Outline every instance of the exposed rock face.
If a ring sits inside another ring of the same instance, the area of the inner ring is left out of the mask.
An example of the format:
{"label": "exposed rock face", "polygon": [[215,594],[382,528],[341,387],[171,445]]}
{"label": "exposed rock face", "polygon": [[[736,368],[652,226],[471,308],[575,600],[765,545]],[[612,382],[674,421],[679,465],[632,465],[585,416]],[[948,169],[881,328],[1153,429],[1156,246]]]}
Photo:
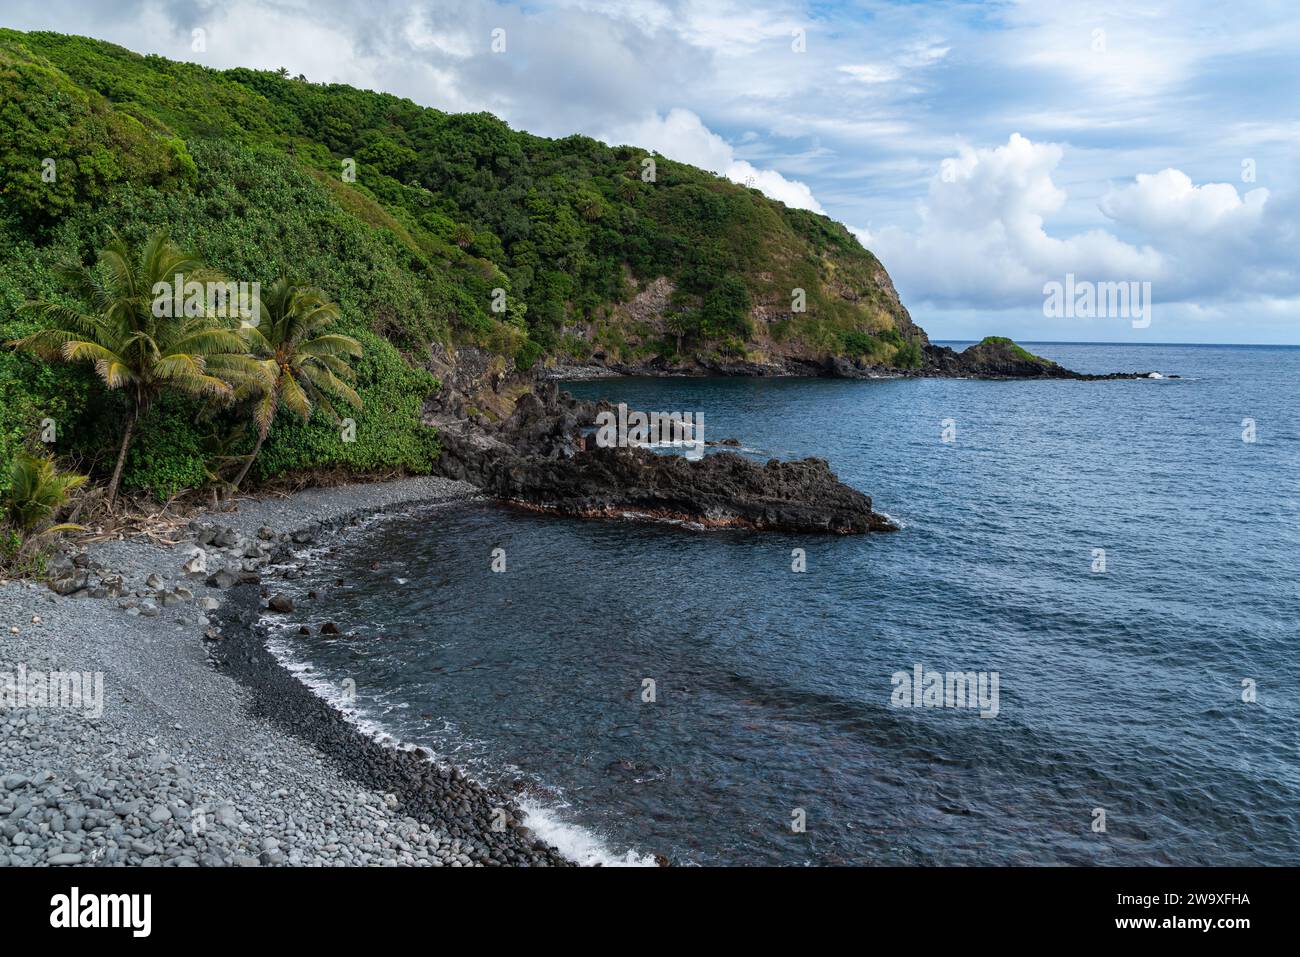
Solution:
{"label": "exposed rock face", "polygon": [[[820,375],[829,358],[825,341],[801,334],[802,310],[796,313],[792,298],[794,281],[790,288],[777,284],[755,292],[749,311],[750,328],[744,343],[743,354],[720,354],[711,347],[683,347],[682,338],[677,338],[678,355],[670,359],[661,354],[661,344],[676,337],[670,319],[685,308],[676,299],[677,287],[666,276],[640,281],[627,269],[624,279],[632,295],[623,302],[612,302],[601,320],[575,319],[567,331],[590,344],[589,358],[569,365],[565,372],[605,370],[628,375],[730,375],[743,376]],[[849,270],[833,256],[823,256],[816,283],[827,298],[852,304],[864,326],[881,330],[891,328],[903,339],[924,346],[930,342],[924,330],[914,323],[883,265],[871,253],[864,251]],[[761,272],[755,276],[764,284],[773,284],[773,272]],[[600,332],[616,330],[616,347]],[[784,331],[778,335],[773,328],[780,324]]]}
{"label": "exposed rock face", "polygon": [[430,397],[425,410],[425,421],[445,429],[468,424],[486,425],[509,415],[518,396],[531,388],[532,375],[517,371],[513,360],[473,346],[461,346],[454,349],[436,343],[430,350],[426,366],[442,383],[441,391]]}

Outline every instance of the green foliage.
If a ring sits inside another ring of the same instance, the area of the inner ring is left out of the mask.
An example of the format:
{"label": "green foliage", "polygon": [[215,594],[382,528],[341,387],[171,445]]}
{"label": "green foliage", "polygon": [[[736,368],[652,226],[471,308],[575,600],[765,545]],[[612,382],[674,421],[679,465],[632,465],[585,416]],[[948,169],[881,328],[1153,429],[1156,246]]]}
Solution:
{"label": "green foliage", "polygon": [[87,477],[61,472],[50,454],[33,454],[24,450],[14,455],[7,489],[0,503],[3,507],[5,522],[22,534],[30,534],[51,517],[67,500],[69,491],[85,483]]}
{"label": "green foliage", "polygon": [[0,522],[0,576],[10,578],[40,578],[45,574],[47,563],[46,549],[41,548],[42,540],[29,538],[16,530]]}
{"label": "green foliage", "polygon": [[846,355],[855,356],[867,355],[875,351],[877,347],[877,338],[868,333],[855,330],[841,333],[842,350]]}
{"label": "green foliage", "polygon": [[738,334],[745,339],[752,333],[749,317],[750,297],[745,285],[736,276],[726,276],[704,296],[700,317],[699,327],[702,334],[710,338],[719,338]]}
{"label": "green foliage", "polygon": [[901,368],[918,368],[922,365],[923,355],[920,344],[915,340],[910,340],[899,346],[894,358],[894,364]]}
{"label": "green foliage", "polygon": [[[108,389],[124,391],[130,398],[130,411],[122,430],[121,449],[107,489],[110,505],[117,493],[126,456],[141,418],[168,391],[221,401],[232,396],[232,385],[255,370],[251,359],[247,358],[232,310],[229,318],[214,314],[202,294],[197,302],[180,301],[180,289],[188,290],[191,281],[223,278],[204,269],[193,257],[172,244],[166,232],[157,232],[137,251],[115,233],[97,256],[95,267],[72,264],[57,270],[70,302],[52,298],[25,303],[18,312],[42,319],[37,330],[8,344],[52,362],[89,363]],[[154,290],[174,284],[175,297],[160,301]]]}
{"label": "green foliage", "polygon": [[1008,337],[989,336],[980,341],[979,345],[1006,345],[1016,357],[1025,361],[1046,365],[1052,364],[1049,360],[1039,357],[1020,346]]}
{"label": "green foliage", "polygon": [[339,322],[339,309],[320,290],[291,281],[282,273],[261,298],[261,321],[243,330],[259,373],[241,382],[236,389],[236,398],[250,401],[258,438],[246,464],[232,483],[239,487],[264,443],[279,406],[283,404],[303,422],[309,421],[315,409],[320,411],[332,422],[339,421],[332,402],[340,399],[356,409],[362,408],[362,401],[350,384],[356,376],[347,359],[362,355],[362,345],[352,337],[328,331]]}
{"label": "green foliage", "polygon": [[200,403],[188,397],[168,395],[156,402],[139,426],[128,454],[123,484],[125,488],[150,493],[164,501],[182,490],[204,487],[207,483],[207,460],[203,431],[196,425],[205,411]]}
{"label": "green foliage", "polygon": [[520,348],[515,352],[514,357],[517,369],[526,370],[530,369],[542,358],[544,350],[540,344],[532,340],[526,340]]}
{"label": "green foliage", "polygon": [[[274,72],[236,69],[223,72],[136,54],[106,43],[54,34],[2,32],[11,45],[61,71],[74,83],[133,116],[160,136],[183,137],[193,152],[204,138],[234,141],[247,148],[294,154],[293,166],[310,168],[329,188],[338,207],[409,248],[414,261],[400,262],[401,269],[435,275],[426,324],[410,315],[405,327],[375,329],[411,348],[441,331],[481,342],[493,330],[486,309],[493,287],[507,288],[524,307],[525,329],[548,352],[556,350],[567,321],[594,318],[601,307],[626,298],[626,270],[641,281],[667,276],[696,309],[724,279],[744,283],[752,301],[788,298],[795,287],[808,290],[808,314],[793,318],[790,338],[834,346],[834,329],[887,325],[901,312],[875,281],[881,266],[843,227],[818,214],[790,208],[708,173],[657,156],[655,182],[641,182],[643,150],[608,146],[581,135],[553,141],[514,131],[488,114],[448,115],[390,95],[333,84],[308,84]],[[714,302],[704,311],[703,338],[754,335]],[[356,183],[341,183],[341,160],[356,162]],[[831,291],[833,286],[852,287],[856,294],[846,298]],[[306,275],[306,280],[323,285],[323,276]],[[200,184],[204,165],[194,156]]]}
{"label": "green foliage", "polygon": [[160,184],[186,178],[193,170],[181,139],[162,140],[150,134],[136,118],[114,109],[101,95],[81,89],[66,76],[9,39],[10,31],[0,31],[0,127],[6,131],[0,142],[0,192],[6,214],[28,229],[44,229],[80,205],[100,201],[115,186],[125,182]]}
{"label": "green foliage", "polygon": [[355,441],[346,441],[343,427],[315,418],[304,426],[292,419],[280,418],[274,423],[254,470],[263,476],[330,466],[341,466],[359,472],[394,470],[428,472],[439,452],[435,430],[419,424],[424,398],[437,388],[437,381],[428,372],[410,367],[392,345],[368,332],[356,335],[364,351],[357,365],[357,389],[364,407],[355,414]]}

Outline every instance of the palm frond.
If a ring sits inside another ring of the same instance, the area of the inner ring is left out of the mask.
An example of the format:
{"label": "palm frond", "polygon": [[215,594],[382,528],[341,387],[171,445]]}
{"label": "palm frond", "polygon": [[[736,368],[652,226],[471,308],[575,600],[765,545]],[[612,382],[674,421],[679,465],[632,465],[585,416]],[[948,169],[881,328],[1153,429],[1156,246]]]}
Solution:
{"label": "palm frond", "polygon": [[359,395],[348,385],[327,369],[314,365],[303,365],[300,371],[312,384],[325,393],[339,395],[352,406],[358,409],[362,408],[362,401]]}
{"label": "palm frond", "polygon": [[313,339],[299,345],[298,351],[315,356],[329,356],[348,355],[354,357],[361,357],[363,350],[361,344],[354,338],[339,334],[328,334]]}
{"label": "palm frond", "polygon": [[312,407],[311,401],[300,384],[290,372],[284,372],[280,378],[280,386],[281,396],[287,407],[305,422],[310,418]]}

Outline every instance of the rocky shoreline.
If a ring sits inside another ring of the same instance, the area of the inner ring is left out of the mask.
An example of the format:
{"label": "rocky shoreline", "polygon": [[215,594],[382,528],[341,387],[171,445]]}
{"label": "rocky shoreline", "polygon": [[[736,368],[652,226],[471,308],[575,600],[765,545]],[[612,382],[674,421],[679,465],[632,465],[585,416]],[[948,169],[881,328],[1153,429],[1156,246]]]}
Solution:
{"label": "rocky shoreline", "polygon": [[[76,555],[54,579],[58,589],[31,582],[0,583],[0,683],[7,694],[0,720],[0,865],[198,866],[351,865],[465,866],[562,866],[570,863],[527,829],[524,813],[509,796],[482,787],[415,749],[378,744],[302,684],[269,653],[254,627],[278,576],[298,577],[294,553],[370,514],[405,505],[460,501],[478,494],[472,487],[434,478],[301,491],[287,498],[242,502],[237,512],[210,514],[192,525],[192,540],[170,547],[139,539],[99,543]],[[15,700],[15,677],[54,672],[102,675],[100,710]],[[195,568],[193,550],[204,538],[204,569]]]}

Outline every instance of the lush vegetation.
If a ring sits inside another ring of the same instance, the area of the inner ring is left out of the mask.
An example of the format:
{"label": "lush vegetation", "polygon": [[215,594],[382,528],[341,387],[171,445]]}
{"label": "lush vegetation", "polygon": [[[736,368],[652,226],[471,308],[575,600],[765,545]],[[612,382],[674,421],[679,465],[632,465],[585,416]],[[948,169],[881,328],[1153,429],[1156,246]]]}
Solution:
{"label": "lush vegetation", "polygon": [[[0,291],[0,340],[30,340],[68,318],[104,312],[83,286],[65,284],[64,263],[104,273],[95,256],[118,236],[132,250],[164,231],[199,264],[232,280],[270,285],[285,272],[338,306],[333,327],[249,350],[252,357],[311,356],[290,378],[329,386],[308,397],[325,413],[303,419],[284,387],[242,391],[225,407],[183,389],[163,388],[143,403],[84,363],[48,363],[14,350],[0,351],[0,461],[7,461],[48,422],[57,428],[56,450],[78,469],[109,479],[124,447],[121,487],[163,497],[233,475],[253,452],[252,479],[323,467],[362,472],[429,469],[438,453],[436,438],[419,420],[425,398],[437,385],[422,363],[431,344],[486,347],[525,367],[548,357],[602,352],[626,359],[658,353],[858,355],[898,366],[920,361],[917,335],[879,264],[842,226],[691,167],[583,137],[548,140],[512,130],[491,115],[450,115],[389,95],[244,69],[216,71],[77,37],[0,30]],[[344,441],[319,398],[328,392],[349,402],[357,441]],[[639,309],[637,293],[661,278],[671,285],[666,309]],[[357,356],[344,338],[360,347],[354,380],[345,380],[333,361]],[[19,310],[29,299],[57,305],[36,315]],[[139,413],[135,435],[123,443],[123,424]],[[271,401],[298,414],[267,418]],[[331,335],[331,353],[310,342]],[[251,423],[249,406],[261,401],[261,416]]]}
{"label": "lush vegetation", "polygon": [[89,363],[106,388],[122,390],[128,397],[128,410],[119,450],[107,491],[109,505],[115,500],[126,458],[138,425],[168,389],[199,398],[229,399],[233,394],[232,377],[249,375],[257,366],[243,354],[248,350],[234,324],[211,316],[205,303],[191,315],[168,307],[166,315],[157,316],[155,288],[212,278],[194,258],[173,245],[166,233],[157,233],[138,255],[116,234],[98,256],[94,267],[75,265],[59,270],[72,306],[51,300],[28,302],[18,311],[37,315],[43,323],[38,330],[9,344],[53,362]]}
{"label": "lush vegetation", "polygon": [[977,345],[998,345],[1005,346],[1019,359],[1043,365],[1053,365],[1051,361],[1030,352],[1007,337],[993,336],[987,336]]}
{"label": "lush vegetation", "polygon": [[38,573],[43,570],[44,550],[40,547],[44,539],[58,533],[75,529],[72,524],[54,525],[52,519],[68,500],[69,492],[85,483],[86,476],[74,475],[60,471],[51,455],[20,450],[13,458],[5,491],[0,497],[0,574],[19,575]]}

